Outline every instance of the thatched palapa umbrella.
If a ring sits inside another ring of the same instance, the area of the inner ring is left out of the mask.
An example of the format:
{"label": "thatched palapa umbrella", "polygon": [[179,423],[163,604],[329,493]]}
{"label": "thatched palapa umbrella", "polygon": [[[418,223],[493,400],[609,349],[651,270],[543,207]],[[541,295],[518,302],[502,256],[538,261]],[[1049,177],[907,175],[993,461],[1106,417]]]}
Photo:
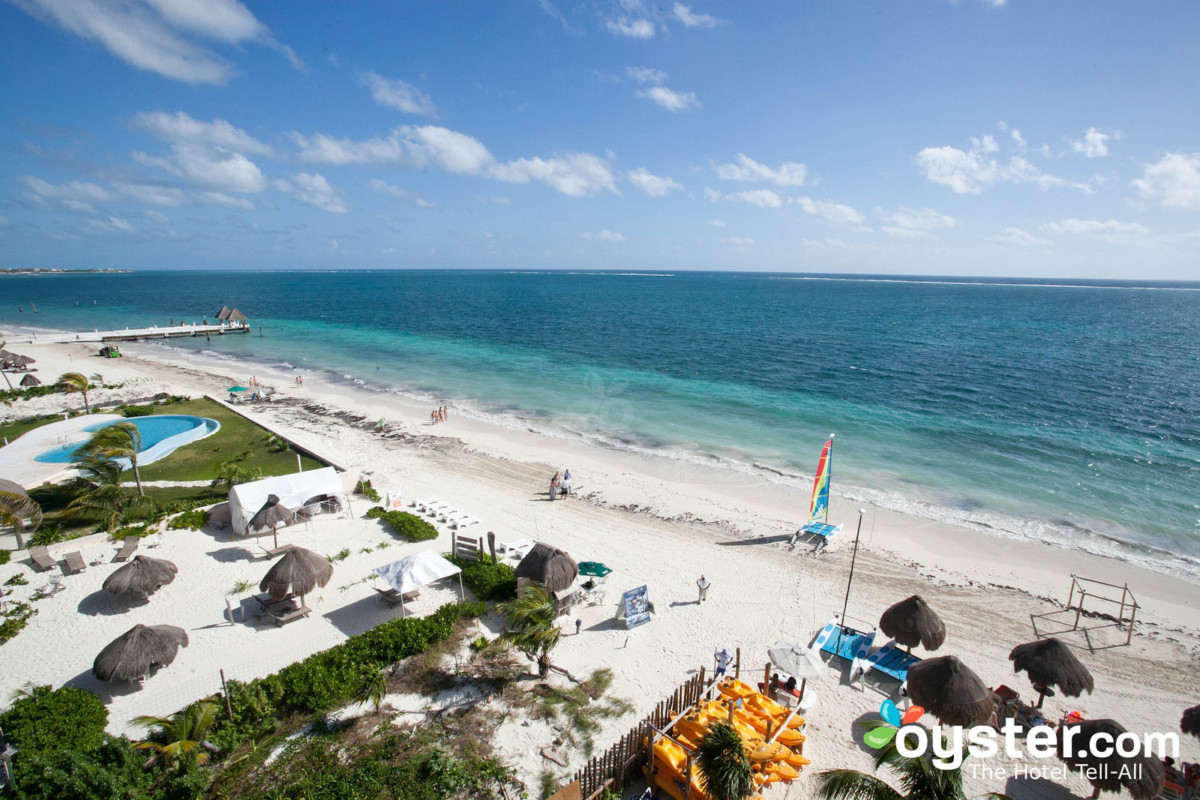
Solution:
{"label": "thatched palapa umbrella", "polygon": [[10,363],[11,367],[18,370],[25,370],[31,364],[36,363],[36,360],[30,357],[23,355],[14,355]]}
{"label": "thatched palapa umbrella", "polygon": [[578,565],[566,552],[539,541],[521,561],[515,569],[515,576],[536,581],[544,585],[549,592],[560,592],[571,586],[578,574]]}
{"label": "thatched palapa umbrella", "polygon": [[1187,734],[1200,738],[1200,704],[1185,710],[1181,718],[1180,725],[1182,731]]}
{"label": "thatched palapa umbrella", "polygon": [[253,530],[260,530],[270,528],[273,533],[275,548],[278,548],[277,527],[281,524],[289,524],[294,518],[294,512],[282,504],[279,497],[274,494],[270,494],[265,504],[249,521],[248,527]]}
{"label": "thatched palapa umbrella", "polygon": [[220,310],[216,315],[216,319],[223,321],[227,320],[231,311],[229,307],[223,305]]}
{"label": "thatched palapa umbrella", "polygon": [[25,489],[19,483],[6,479],[0,479],[0,525],[11,525],[14,529],[19,550],[25,548],[24,534],[26,530],[35,531],[42,521],[43,515],[39,504],[31,499]]}
{"label": "thatched palapa umbrella", "polygon": [[31,373],[26,373],[20,382],[21,386],[31,387],[41,385],[41,381],[36,376]]}
{"label": "thatched palapa umbrella", "polygon": [[178,571],[176,565],[169,561],[141,555],[137,555],[106,578],[103,584],[103,589],[113,594],[136,593],[145,596],[153,593],[163,586],[172,582],[175,578]]}
{"label": "thatched palapa umbrella", "polygon": [[[1056,734],[1059,758],[1075,769],[1086,768],[1086,776],[1094,788],[1092,798],[1096,798],[1101,791],[1118,792],[1124,787],[1137,800],[1151,800],[1161,791],[1164,783],[1164,771],[1162,762],[1137,750],[1139,755],[1121,756],[1115,744],[1122,735],[1130,733],[1121,725],[1110,719],[1093,719],[1059,726]],[[1096,743],[1096,748],[1111,754],[1104,757],[1094,755],[1092,742],[1101,733],[1108,737]]]}
{"label": "thatched palapa umbrella", "polygon": [[907,681],[909,696],[913,704],[921,706],[947,724],[952,725],[970,726],[987,722],[995,708],[994,694],[974,672],[964,665],[956,656],[949,655],[920,661],[909,668]]}
{"label": "thatched palapa umbrella", "polygon": [[180,647],[189,645],[188,634],[181,628],[169,625],[149,626],[139,624],[106,646],[95,659],[92,674],[100,680],[134,680],[146,677],[153,667],[171,665]]}
{"label": "thatched palapa umbrella", "polygon": [[927,650],[937,650],[945,641],[945,625],[923,599],[920,595],[914,595],[892,606],[884,612],[880,619],[879,626],[885,635],[895,639],[898,643],[907,647],[909,652],[915,646],[919,644]]}
{"label": "thatched palapa umbrella", "polygon": [[1056,685],[1066,696],[1079,697],[1085,689],[1090,695],[1094,688],[1094,680],[1087,668],[1082,664],[1068,646],[1054,637],[1019,645],[1011,651],[1009,657],[1014,663],[1014,672],[1025,671],[1033,685],[1040,693],[1036,707],[1041,709],[1047,688]]}
{"label": "thatched palapa umbrella", "polygon": [[333,575],[333,565],[323,556],[304,548],[292,547],[283,557],[272,566],[260,584],[260,590],[267,592],[275,599],[283,599],[290,592],[300,596],[303,605],[304,596],[318,586],[325,587]]}
{"label": "thatched palapa umbrella", "polygon": [[229,322],[237,323],[240,322],[244,323],[248,321],[247,316],[239,310],[235,308],[230,313],[227,318]]}

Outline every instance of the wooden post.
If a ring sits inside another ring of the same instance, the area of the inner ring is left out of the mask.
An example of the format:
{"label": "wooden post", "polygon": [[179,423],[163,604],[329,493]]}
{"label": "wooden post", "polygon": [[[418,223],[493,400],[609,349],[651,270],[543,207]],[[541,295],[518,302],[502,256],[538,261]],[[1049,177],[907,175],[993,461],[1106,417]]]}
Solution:
{"label": "wooden post", "polygon": [[762,693],[766,696],[770,697],[769,691],[771,672],[771,662],[768,661],[765,666],[764,677],[762,688]]}
{"label": "wooden post", "polygon": [[735,679],[740,679],[740,646],[734,649],[736,654],[735,669]]}
{"label": "wooden post", "polygon": [[452,557],[457,557],[457,536],[456,532],[452,530],[451,535],[451,549]]}
{"label": "wooden post", "polygon": [[734,716],[734,702],[731,698],[728,703],[728,722],[732,727]]}
{"label": "wooden post", "polygon": [[497,562],[495,547],[495,536],[494,532],[490,531],[487,534],[488,547],[493,565],[499,562]]}
{"label": "wooden post", "polygon": [[1125,605],[1126,595],[1128,591],[1128,587],[1126,583],[1123,587],[1122,597],[1120,603],[1120,607],[1118,617],[1118,624],[1123,623],[1123,614]]}
{"label": "wooden post", "polygon": [[231,721],[233,720],[230,698],[223,669],[221,669],[220,674],[227,712],[228,716]]}
{"label": "wooden post", "polygon": [[686,758],[686,769],[685,778],[686,784],[684,794],[685,800],[690,800],[692,781],[692,756],[689,751]]}
{"label": "wooden post", "polygon": [[1137,606],[1135,602],[1131,610],[1131,616],[1129,624],[1129,629],[1127,633],[1127,638],[1126,645],[1128,646],[1131,641],[1136,615]]}

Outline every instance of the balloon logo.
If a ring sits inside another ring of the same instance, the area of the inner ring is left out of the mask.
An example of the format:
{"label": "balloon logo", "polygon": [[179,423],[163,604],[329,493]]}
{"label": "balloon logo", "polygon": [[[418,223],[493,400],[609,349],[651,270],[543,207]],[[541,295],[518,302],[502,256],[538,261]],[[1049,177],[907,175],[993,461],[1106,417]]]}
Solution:
{"label": "balloon logo", "polygon": [[877,750],[885,747],[893,740],[900,726],[915,723],[924,715],[924,708],[915,705],[910,707],[902,716],[900,711],[892,700],[888,699],[881,704],[880,714],[885,724],[870,730],[864,735],[864,742],[870,747]]}

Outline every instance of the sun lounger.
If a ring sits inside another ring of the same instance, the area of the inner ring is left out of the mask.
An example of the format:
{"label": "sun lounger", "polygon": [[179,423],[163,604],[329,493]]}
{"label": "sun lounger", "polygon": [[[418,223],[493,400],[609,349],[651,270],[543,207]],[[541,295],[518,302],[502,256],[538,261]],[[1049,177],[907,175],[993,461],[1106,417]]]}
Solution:
{"label": "sun lounger", "polygon": [[274,620],[276,626],[280,627],[310,614],[313,610],[304,605],[284,613],[276,613],[273,611],[269,611]]}
{"label": "sun lounger", "polygon": [[402,594],[393,588],[385,590],[373,587],[376,592],[380,595],[380,598],[390,606],[394,606],[403,602],[410,602],[419,598],[419,590],[415,590]]}
{"label": "sun lounger", "polygon": [[66,574],[75,574],[86,570],[86,564],[80,551],[75,551],[65,555],[64,560],[63,572]]}
{"label": "sun lounger", "polygon": [[266,548],[260,547],[269,559],[285,553],[292,549],[293,545],[289,544],[286,544],[277,548]]}
{"label": "sun lounger", "polygon": [[444,511],[453,509],[448,504],[439,502],[435,502],[427,506],[425,510],[428,515],[433,517],[437,517]]}
{"label": "sun lounger", "polygon": [[273,598],[268,593],[254,595],[254,599],[258,602],[261,608],[268,611],[273,607],[277,607],[286,604],[291,605],[292,601],[296,596],[292,593],[288,593],[285,597],[278,599]]}
{"label": "sun lounger", "polygon": [[524,557],[533,546],[533,543],[528,540],[517,540],[507,543],[497,543],[496,548],[507,557],[510,557],[519,560]]}
{"label": "sun lounger", "polygon": [[472,517],[465,515],[452,522],[452,527],[460,530],[475,524],[478,524],[478,520]]}
{"label": "sun lounger", "polygon": [[58,562],[49,555],[47,547],[43,546],[30,547],[29,551],[32,562],[38,569],[43,571],[55,568]]}
{"label": "sun lounger", "polygon": [[131,536],[125,538],[122,548],[118,552],[112,559],[113,562],[123,562],[128,560],[138,548],[140,541],[140,537]]}
{"label": "sun lounger", "polygon": [[896,645],[895,640],[891,640],[867,659],[865,664],[864,675],[873,671],[881,673],[903,683],[907,680],[907,674],[910,667],[921,660],[919,657],[903,651]]}

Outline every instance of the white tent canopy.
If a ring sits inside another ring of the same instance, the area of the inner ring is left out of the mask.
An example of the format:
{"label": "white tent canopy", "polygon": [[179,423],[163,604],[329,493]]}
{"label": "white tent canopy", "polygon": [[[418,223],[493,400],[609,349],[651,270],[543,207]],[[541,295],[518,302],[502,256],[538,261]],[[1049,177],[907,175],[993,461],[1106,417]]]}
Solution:
{"label": "white tent canopy", "polygon": [[403,559],[375,569],[374,573],[383,579],[391,587],[402,595],[439,580],[459,574],[460,600],[464,599],[461,576],[461,569],[446,559],[429,550],[418,552]]}
{"label": "white tent canopy", "polygon": [[295,512],[307,501],[317,496],[328,495],[340,498],[344,505],[347,501],[341,479],[336,469],[331,466],[321,469],[273,477],[233,486],[229,494],[229,506],[233,531],[239,535],[247,535],[249,521],[263,506],[271,494],[277,495],[282,505]]}

